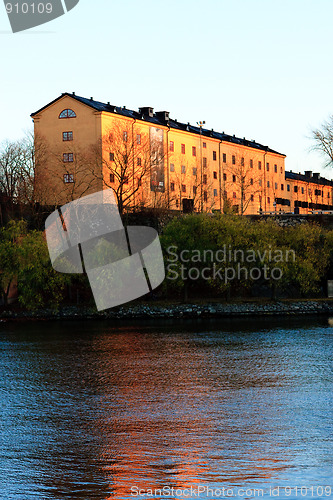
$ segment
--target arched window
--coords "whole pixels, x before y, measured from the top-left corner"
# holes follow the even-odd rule
[[[66,109],[62,111],[59,116],[60,119],[69,118],[76,118],[76,115],[74,111],[70,109]]]

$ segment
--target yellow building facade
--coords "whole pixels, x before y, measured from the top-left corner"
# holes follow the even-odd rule
[[[301,175],[285,171],[285,155],[258,143],[205,128],[172,120],[166,111],[154,112],[153,108],[145,107],[135,111],[71,94],[65,93],[31,115],[34,123],[36,145],[41,151],[37,165],[36,179],[39,201],[48,205],[60,205],[79,197],[107,188],[114,190],[121,212],[147,207],[181,211],[232,212],[244,214],[255,214],[263,212],[285,212],[308,213],[314,210],[332,210],[332,182],[310,172]]]

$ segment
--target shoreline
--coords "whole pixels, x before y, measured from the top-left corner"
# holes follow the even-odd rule
[[[279,316],[316,315],[333,315],[333,299],[319,299],[315,300],[276,301],[266,302],[242,302],[220,303],[210,302],[206,304],[186,303],[150,304],[146,303],[122,306],[112,309],[99,312],[94,308],[85,308],[74,306],[68,306],[57,310],[45,309],[34,311],[21,311],[9,310],[0,312],[0,322],[4,323],[8,321],[37,321],[60,320],[89,320],[114,319],[118,320],[137,319],[170,319],[223,318]]]

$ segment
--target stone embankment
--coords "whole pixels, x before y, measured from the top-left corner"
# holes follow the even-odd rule
[[[153,319],[151,318],[167,319],[215,317],[231,317],[280,316],[311,315],[323,314],[328,315],[333,314],[333,300],[314,300],[310,301],[282,301],[259,303],[254,302],[242,303],[178,304],[147,304],[142,303],[114,308],[106,311],[98,312],[94,309],[85,309],[74,307],[69,307],[63,308],[57,311],[51,310],[43,310],[26,312],[20,311],[3,311],[0,315],[0,322],[15,320],[55,320],[118,319]]]

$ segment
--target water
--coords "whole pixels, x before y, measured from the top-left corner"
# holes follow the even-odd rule
[[[12,500],[85,499],[176,498],[254,498],[262,495],[266,498],[333,498],[332,417],[333,412],[332,375],[333,330],[325,319],[264,320],[138,323],[117,325],[107,322],[82,322],[1,324],[0,335],[1,453],[0,467],[1,499]],[[152,490],[163,489],[154,496]]]

